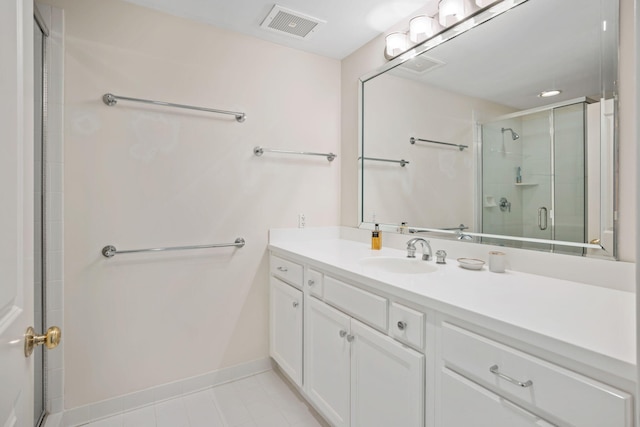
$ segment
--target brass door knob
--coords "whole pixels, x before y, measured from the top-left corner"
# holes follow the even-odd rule
[[[61,340],[61,332],[60,328],[56,326],[51,326],[47,331],[45,335],[35,335],[35,331],[32,327],[28,327],[25,333],[24,353],[25,357],[29,357],[32,353],[35,347],[39,345],[44,345],[48,349],[52,349],[58,346]]]

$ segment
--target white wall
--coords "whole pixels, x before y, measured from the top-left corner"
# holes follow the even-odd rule
[[[637,81],[637,71],[635,60],[637,53],[637,47],[635,39],[634,7],[636,2],[632,0],[620,0],[620,51],[619,74],[619,170],[620,183],[619,188],[619,221],[618,240],[619,258],[622,260],[635,262],[637,257],[636,248],[637,235],[635,218],[637,214],[637,187],[636,183],[637,169],[635,162],[637,148],[636,103],[634,97]]]
[[[297,226],[297,213],[305,213],[308,226],[334,225],[339,221],[340,163],[340,62],[221,30],[115,0],[47,0],[50,4],[64,9],[66,15],[65,94],[65,266],[65,408],[70,408],[268,356],[267,228]],[[107,107],[100,98],[105,93],[247,112],[246,123],[237,123],[233,117],[120,102],[116,107]],[[122,254],[108,260],[99,253],[107,243],[125,249],[232,242],[236,237],[244,237],[248,243],[243,249],[223,249],[157,254]],[[256,158],[251,150],[257,145],[273,148],[339,153],[333,164],[323,158],[268,154]]]
[[[365,161],[364,178],[365,185],[364,210],[364,220],[371,223],[375,212],[375,222],[397,224],[405,221],[411,226],[454,227],[464,223],[474,232],[474,198],[476,169],[474,131],[476,121],[480,122],[513,110],[478,99],[458,94],[394,75],[387,74],[366,82],[364,88],[366,102],[364,109],[366,127],[364,131],[366,136],[365,157],[406,160],[411,162],[403,168],[396,163]],[[422,142],[409,143],[411,137],[464,145],[469,147],[462,152],[457,148]]]

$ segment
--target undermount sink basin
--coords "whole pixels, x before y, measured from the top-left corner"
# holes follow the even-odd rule
[[[403,274],[420,274],[431,273],[437,271],[437,267],[431,262],[424,261],[419,258],[378,257],[366,257],[368,258],[363,258],[358,262],[363,266],[372,268],[390,273]]]

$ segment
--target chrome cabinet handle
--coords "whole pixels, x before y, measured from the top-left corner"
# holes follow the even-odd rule
[[[353,342],[355,338],[353,335],[347,335],[346,338],[349,343]]]
[[[341,330],[339,331],[339,335],[342,339],[343,338],[347,335],[347,331],[343,330]]]
[[[300,304],[296,301],[295,300],[292,304],[293,308],[297,308],[299,305]]]
[[[308,280],[308,284],[310,287],[314,286],[315,282],[314,280]]]
[[[548,225],[548,218],[547,220],[548,215],[548,211],[546,207],[540,207],[538,210],[538,226],[540,230],[546,230]],[[544,222],[544,227],[543,225]]]
[[[407,323],[403,321],[398,321],[397,324],[397,328],[402,331],[406,329],[407,325]]]
[[[282,272],[286,272],[289,270],[286,267],[280,266],[276,268],[278,269],[276,270],[278,270]]]
[[[525,388],[529,387],[533,385],[533,383],[530,379],[525,382],[521,382],[517,380],[499,372],[499,368],[498,365],[494,365],[489,368],[490,372],[507,381],[518,386]]]

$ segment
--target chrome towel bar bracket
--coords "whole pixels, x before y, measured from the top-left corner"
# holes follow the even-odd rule
[[[127,97],[106,93],[102,98],[104,103],[108,106],[115,106],[118,100],[123,100],[128,101],[145,103],[150,104],[170,107],[187,109],[208,112],[231,115],[235,116],[236,121],[241,123],[245,121],[246,117],[246,113],[207,108],[166,102]]]
[[[180,250],[203,249],[213,248],[232,247],[242,248],[245,244],[245,240],[242,238],[238,238],[232,243],[228,243],[205,245],[186,246],[174,247],[152,248],[128,250],[117,250],[115,246],[111,245],[105,246],[102,250],[102,255],[107,258],[111,258],[118,254],[146,252],[152,252],[173,251]]]

